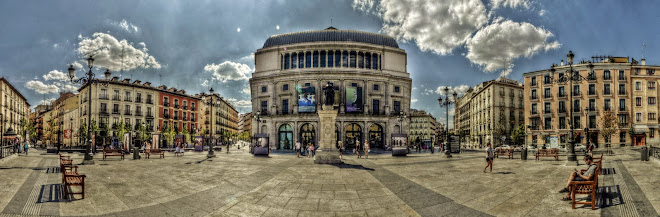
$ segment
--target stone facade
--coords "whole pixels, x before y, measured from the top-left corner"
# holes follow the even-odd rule
[[[468,144],[474,144],[474,145],[491,143],[495,146],[501,145],[510,141],[511,132],[523,123],[523,86],[517,81],[505,78],[497,78],[499,79],[484,82],[468,90],[465,94],[458,98],[454,115],[455,131],[463,136]],[[501,137],[505,137],[505,141],[502,141]]]
[[[244,132],[247,132],[251,137],[252,129],[252,114],[251,112],[249,113],[241,114],[239,117],[238,131],[239,133],[240,134]]]
[[[387,36],[364,32],[340,30],[329,28],[325,30],[283,34],[270,37],[264,47],[255,53],[255,70],[250,81],[253,115],[259,113],[260,123],[253,119],[252,133],[265,133],[269,135],[269,142],[272,149],[291,149],[296,142],[318,144],[319,124],[318,110],[325,101],[322,88],[330,83],[336,88],[333,108],[338,112],[336,124],[337,138],[349,149],[353,147],[356,140],[364,141],[368,138],[372,147],[383,148],[387,144],[392,133],[407,132],[409,120],[402,120],[402,128],[397,116],[402,113],[409,113],[412,80],[406,69],[407,60],[405,50],[399,49],[394,40],[385,40],[394,44],[378,44],[376,38],[391,39]],[[344,34],[362,38],[358,41],[324,41],[331,36]],[[284,38],[286,42],[278,43],[274,47],[271,42]],[[286,37],[301,36],[297,39]]]
[[[658,116],[658,112],[660,109],[657,100],[659,93],[658,84],[660,81],[660,75],[655,73],[660,73],[660,66],[655,66],[645,65],[645,60],[642,61],[643,65],[632,65],[630,78],[631,83],[632,107],[632,119],[629,120],[633,125],[632,145],[642,145],[647,144],[656,145],[660,144],[660,141],[658,131],[660,127]]]
[[[239,131],[239,126],[238,113],[234,106],[218,94],[215,92],[213,97],[209,94],[202,93],[202,94],[194,95],[200,99],[200,123],[203,130],[202,132],[210,132],[211,124],[212,126],[214,136],[231,136]],[[215,106],[213,109],[213,119],[211,119],[210,107],[211,99],[215,102]]]
[[[442,127],[440,125],[432,115],[423,110],[411,109],[410,120],[409,137],[409,141],[415,142],[418,138],[420,142],[427,140],[429,140],[434,143],[437,136],[439,132],[438,127]]]
[[[24,130],[21,126],[21,121],[25,121],[26,124],[29,120],[30,112],[30,106],[25,97],[7,80],[3,76],[0,79],[0,111],[2,111],[1,122],[2,127],[0,129],[5,130],[1,133],[4,135],[8,128],[12,128],[16,133],[20,133]],[[24,137],[24,135],[19,135],[20,139]]]

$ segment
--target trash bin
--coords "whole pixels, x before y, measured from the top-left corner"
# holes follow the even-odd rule
[[[521,160],[527,160],[527,148],[522,148],[521,151]]]
[[[642,147],[641,150],[641,161],[648,161],[649,159],[649,155],[648,148],[646,147]]]

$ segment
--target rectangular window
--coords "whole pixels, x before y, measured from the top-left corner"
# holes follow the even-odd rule
[[[284,62],[283,60],[284,64],[283,62],[284,66],[283,67],[285,70],[290,68],[290,53],[289,55],[288,53],[284,55]]]
[[[362,52],[358,52],[357,60],[358,68],[364,68],[364,53]]]
[[[574,116],[573,123],[574,129],[580,129],[581,127],[581,125],[580,116]]]
[[[309,50],[308,52],[304,53],[304,57],[306,58],[302,59],[303,53],[300,53],[299,62],[299,68],[303,68],[303,64],[304,66],[304,68],[311,68],[312,60],[312,54]],[[304,59],[304,63],[303,62]]]
[[[400,101],[393,101],[394,106],[394,110],[395,114],[400,114],[401,112]]]
[[[398,92],[396,93],[400,92],[400,87],[399,86],[395,86],[394,88],[394,92]]]
[[[589,116],[589,128],[596,128],[596,116]]]
[[[621,80],[625,80],[625,74],[624,70],[619,70],[618,75],[618,79]]]
[[[125,97],[124,100],[127,101],[131,101],[131,93],[130,91],[126,91],[125,93]]]
[[[655,70],[653,69],[647,69],[647,74],[650,75],[654,75],[655,74]]]
[[[635,100],[636,104],[635,102],[636,106],[642,106],[642,101],[641,97],[636,97]]]
[[[314,68],[318,68],[319,66],[319,53],[318,51],[314,51],[313,54],[313,66]]]
[[[321,51],[320,54],[320,58],[319,62],[320,67],[326,67],[326,51]]]
[[[636,119],[635,117],[636,122],[640,122],[642,119],[642,113],[636,113]]]
[[[309,83],[305,83],[304,85],[305,87],[309,87],[312,85]]]
[[[639,75],[641,71],[641,69],[637,68],[635,70],[635,75]]]
[[[114,114],[118,114],[120,113],[119,104],[113,104],[113,109],[112,113]]]
[[[120,91],[118,90],[114,90],[113,100],[120,100]]]
[[[349,60],[350,68],[356,68],[356,59],[357,59],[356,55],[356,51],[351,51],[350,53]]]
[[[535,103],[531,104],[531,114],[537,114],[537,105],[538,104]]]
[[[604,110],[606,111],[610,111],[611,109],[611,99],[604,99]]]
[[[549,102],[545,102],[544,105],[544,113],[549,114],[547,113],[551,113],[551,103]]]
[[[372,104],[373,113],[375,114],[379,114],[380,112],[380,103],[379,99],[373,99]]]
[[[648,104],[651,105],[656,105],[656,97],[648,97]]]
[[[267,114],[268,102],[266,101],[261,101],[261,114],[265,115]]]
[[[550,88],[545,88],[544,91],[544,98],[551,98],[552,96]]]
[[[341,52],[339,51],[335,51],[334,54],[335,52],[334,57],[335,55],[334,60],[335,62],[334,67],[341,67]]]
[[[336,67],[333,65],[334,61],[334,51],[328,51],[327,56],[328,60],[327,61],[327,67]]]
[[[379,85],[378,84],[374,84],[373,86],[373,90],[376,91],[380,90],[379,89]]]
[[[535,76],[531,78],[531,83],[530,81],[531,85],[532,86],[536,86],[537,84],[536,80],[536,76]]]
[[[639,82],[635,82],[635,89],[636,91],[640,91],[641,89],[641,82],[637,81]]]
[[[537,90],[536,89],[532,89],[531,92],[531,99],[537,99]]]
[[[626,111],[625,99],[620,99],[619,102],[619,111]]]
[[[262,86],[261,89],[262,92],[267,92],[267,86]]]
[[[656,83],[657,82],[652,81],[648,81],[647,86],[647,88],[652,90],[655,89]]]
[[[348,67],[348,51],[343,51],[342,56],[342,67]]]
[[[650,121],[654,121],[658,120],[656,118],[656,113],[648,113],[648,120]]]
[[[573,96],[579,96],[580,94],[580,86],[578,85],[574,85],[573,88]]]
[[[604,84],[603,89],[603,94],[606,95],[610,95],[611,93],[611,89],[610,84]]]
[[[610,71],[608,70],[604,70],[604,77],[603,75],[604,80],[610,80],[611,78]]]
[[[553,81],[551,81],[551,77],[549,75],[545,75],[544,78],[544,84],[549,84]]]
[[[282,91],[288,91],[289,89],[289,88],[288,84],[284,84],[282,88]]]
[[[589,111],[595,111],[596,109],[595,99],[589,99],[589,108],[588,106]]]
[[[581,109],[580,104],[580,100],[578,99],[579,100],[574,100],[572,108],[573,108],[573,112],[581,112],[580,109]]]
[[[558,128],[561,129],[566,129],[566,121],[565,117],[559,117],[559,124]]]
[[[619,95],[625,95],[626,93],[626,89],[625,84],[619,84],[619,88],[618,92],[619,90]]]
[[[291,69],[293,69],[297,68],[298,64],[298,53],[293,53],[291,56],[291,60],[292,64],[291,65]],[[302,68],[302,65],[301,66]]]
[[[560,86],[559,89],[559,97],[565,97],[566,95],[565,88],[564,86]]]
[[[546,117],[544,123],[544,130],[547,130],[552,129],[551,122],[552,124],[551,117]]]
[[[588,94],[591,95],[595,95],[596,93],[595,88],[595,84],[589,84],[588,89]]]
[[[627,123],[628,125],[627,119],[628,115],[624,114],[620,114],[618,115],[620,127],[626,127]]]
[[[558,107],[559,113],[565,113],[566,111],[565,101],[559,101],[558,104],[559,102],[558,106],[559,105]]]
[[[653,128],[649,128],[649,136],[650,138],[654,138],[655,134],[655,129]]]
[[[626,132],[620,132],[619,138],[621,143],[625,143],[626,142],[626,138],[627,134]]]
[[[287,99],[283,99],[282,102],[282,114],[288,114],[289,112],[289,100]]]

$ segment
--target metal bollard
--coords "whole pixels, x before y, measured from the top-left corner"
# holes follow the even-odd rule
[[[646,147],[642,147],[641,150],[641,161],[649,161],[649,155],[648,148]]]

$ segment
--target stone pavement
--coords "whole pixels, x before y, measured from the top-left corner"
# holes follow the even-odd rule
[[[310,159],[288,154],[276,154],[269,157],[254,157],[241,150],[232,149],[230,154],[216,152],[217,158],[205,159],[205,153],[187,152],[184,157],[175,157],[168,152],[165,159],[151,159],[131,160],[131,155],[122,161],[113,156],[104,162],[98,154],[95,165],[80,165],[79,172],[86,175],[86,198],[69,201],[61,198],[61,175],[58,170],[58,157],[34,150],[30,156],[19,156],[0,162],[0,216],[86,216],[90,215],[113,216],[658,216],[660,208],[660,175],[657,162],[639,162],[639,152],[628,149],[615,149],[616,156],[605,156],[596,211],[587,206],[572,210],[569,202],[559,201],[563,194],[556,193],[565,183],[567,176],[576,166],[574,162],[556,161],[546,157],[540,161],[500,158],[495,160],[493,173],[483,173],[484,153],[471,152],[455,154],[453,158],[446,158],[443,154],[417,153],[404,157],[394,157],[387,155],[371,155],[369,159],[357,159],[353,156],[344,156],[344,165],[317,165]],[[76,165],[82,162],[82,155],[70,153]]]

